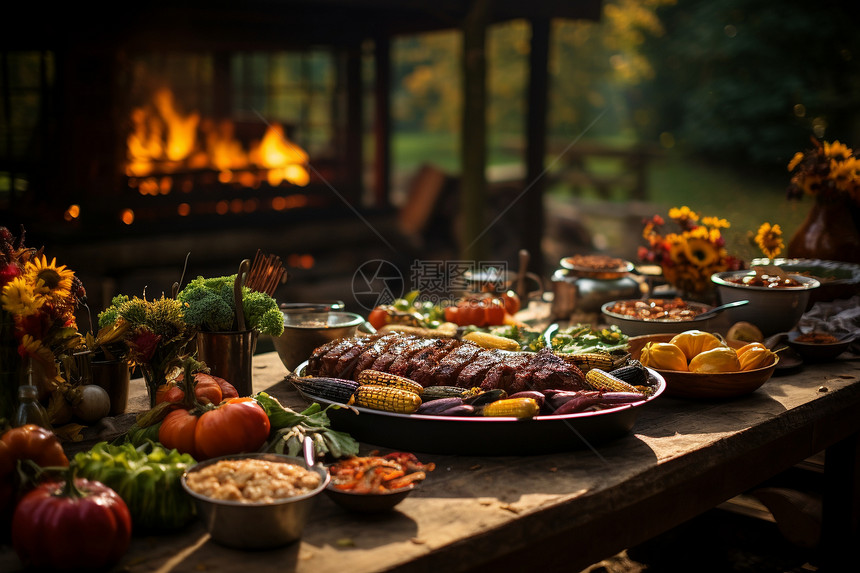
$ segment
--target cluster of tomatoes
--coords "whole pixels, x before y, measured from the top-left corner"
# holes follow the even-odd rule
[[[467,326],[472,325],[480,327],[505,325],[520,308],[520,301],[515,293],[510,291],[498,296],[492,296],[488,295],[464,299],[456,304],[444,308],[445,321],[454,323],[460,326]]]

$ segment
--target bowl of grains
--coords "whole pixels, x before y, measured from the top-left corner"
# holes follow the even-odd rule
[[[638,336],[652,334],[667,334],[678,333],[693,329],[710,331],[712,317],[699,318],[703,313],[712,308],[708,305],[679,298],[648,298],[644,299],[631,299],[611,301],[601,307],[602,315],[607,324],[618,326],[625,335]]]
[[[193,498],[200,518],[214,541],[226,546],[245,549],[261,549],[283,546],[300,538],[318,496],[330,482],[330,475],[324,467],[318,465],[308,468],[303,458],[267,453],[250,453],[233,455],[210,459],[195,465],[182,476],[181,483],[185,491]]]

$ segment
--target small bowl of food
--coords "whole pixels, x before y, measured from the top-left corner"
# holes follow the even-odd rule
[[[308,358],[314,349],[330,341],[355,335],[359,326],[365,324],[365,319],[359,314],[341,311],[318,310],[296,310],[282,309],[284,317],[284,331],[279,337],[273,337],[274,346],[284,366],[291,371]]]
[[[214,541],[226,546],[244,549],[259,549],[279,547],[294,542],[300,538],[318,496],[330,482],[330,476],[324,467],[317,465],[309,468],[302,458],[269,453],[249,453],[215,458],[198,463],[187,471],[181,478],[182,487],[194,500],[198,514]]]
[[[326,494],[338,505],[350,511],[365,513],[379,513],[391,510],[416,489],[416,485],[425,479],[426,473],[435,469],[435,463],[421,463],[412,453],[394,452],[383,456],[373,455],[352,457],[339,461],[328,468],[332,479],[326,490]]]
[[[727,310],[726,313],[732,323],[748,322],[758,327],[765,336],[792,330],[806,310],[811,291],[819,287],[820,283],[817,279],[795,274],[786,274],[776,267],[764,268],[758,267],[754,270],[745,270],[716,273],[711,276],[711,281],[715,284],[721,303],[727,303],[740,300],[748,300],[749,304]]]
[[[711,316],[699,317],[712,308],[708,305],[676,298],[651,298],[647,299],[629,299],[608,302],[600,308],[607,324],[618,326],[625,335],[632,336],[639,336],[651,334],[678,333],[691,329],[710,330]]]
[[[833,360],[848,349],[854,339],[854,334],[838,336],[822,331],[812,331],[804,333],[795,330],[788,333],[788,345],[799,354],[804,361],[817,362]]]

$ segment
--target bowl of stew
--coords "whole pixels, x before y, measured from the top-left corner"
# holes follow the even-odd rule
[[[273,337],[274,347],[285,367],[291,371],[308,358],[315,348],[331,341],[355,335],[358,327],[365,323],[365,319],[359,314],[339,311],[312,311],[302,310],[298,311],[282,310],[284,317],[284,331],[279,337]]]
[[[632,336],[639,336],[651,334],[675,334],[693,329],[709,331],[712,318],[698,318],[701,314],[713,308],[707,304],[684,300],[680,298],[649,298],[645,299],[628,299],[612,301],[602,305],[601,311],[606,324],[618,326],[625,335]]]
[[[748,322],[757,326],[765,336],[790,331],[798,322],[805,311],[812,291],[820,286],[820,282],[814,278],[801,275],[777,272],[770,274],[749,270],[714,273],[711,277],[721,303],[749,300],[749,304],[729,309],[725,312],[732,322]]]

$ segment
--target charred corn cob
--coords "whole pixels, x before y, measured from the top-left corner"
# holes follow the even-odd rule
[[[455,397],[462,398],[470,391],[469,389],[452,386],[429,386],[423,390],[421,395],[424,402],[440,399]]]
[[[336,378],[322,377],[309,377],[305,378],[291,375],[290,379],[293,384],[300,392],[309,394],[313,396],[340,403],[348,403],[359,386],[358,382]]]
[[[463,340],[467,340],[487,349],[499,349],[511,351],[519,351],[520,347],[519,343],[512,339],[490,333],[478,331],[473,331],[463,336]]]
[[[520,419],[533,417],[538,414],[540,408],[536,400],[532,398],[510,398],[495,401],[483,406],[482,413],[484,416],[495,417],[515,417]]]
[[[419,383],[407,378],[393,374],[369,369],[365,369],[359,373],[357,380],[360,386],[369,385],[391,387],[398,388],[416,393],[421,397],[424,389]]]
[[[571,354],[559,353],[555,354],[566,361],[574,364],[578,367],[585,373],[594,368],[598,368],[607,371],[612,370],[617,363],[617,358],[608,353],[594,352],[590,353]]]
[[[363,385],[358,387],[353,397],[353,405],[396,413],[409,414],[415,412],[422,403],[421,397],[414,392],[394,387]]]
[[[641,385],[647,385],[648,377],[647,371],[643,365],[637,360],[631,360],[627,365],[610,371],[608,373],[617,378],[634,386]]]
[[[622,380],[599,368],[593,368],[585,374],[586,383],[596,390],[602,390],[618,392],[640,392],[634,386]]]

